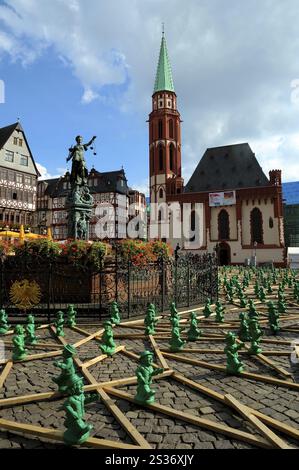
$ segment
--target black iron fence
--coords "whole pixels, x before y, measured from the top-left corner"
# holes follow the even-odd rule
[[[207,254],[203,255],[195,255],[190,254],[167,260],[162,259],[144,266],[135,266],[129,262],[125,262],[117,255],[105,261],[103,267],[96,272],[88,267],[68,265],[58,262],[52,263],[37,259],[35,263],[26,263],[13,257],[8,258],[1,262],[0,291],[0,304],[2,308],[6,308],[9,315],[19,321],[29,311],[40,317],[52,322],[58,310],[66,311],[68,304],[74,304],[80,318],[84,319],[99,320],[107,316],[110,302],[117,300],[123,318],[128,318],[145,313],[148,303],[155,303],[158,312],[167,310],[170,302],[175,301],[178,307],[190,307],[194,305],[203,304],[208,297],[215,301],[218,295],[218,269],[215,256]],[[39,299],[37,304],[27,309],[22,306],[27,301],[33,300],[37,294]]]

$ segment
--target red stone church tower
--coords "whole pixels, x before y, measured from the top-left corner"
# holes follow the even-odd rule
[[[177,99],[173,84],[172,73],[166,45],[166,41],[163,33],[161,44],[159,59],[152,101],[152,111],[149,117],[149,149],[150,171],[150,195],[151,203],[155,203],[166,202],[168,193],[173,195],[182,193],[183,184],[183,180],[181,176],[181,142],[180,115],[177,109]]]

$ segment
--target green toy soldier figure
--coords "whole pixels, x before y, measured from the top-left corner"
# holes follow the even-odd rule
[[[76,318],[77,312],[74,308],[74,304],[73,306],[72,304],[68,306],[67,313],[67,325],[68,327],[72,327],[76,326]]]
[[[259,346],[260,339],[263,335],[263,333],[261,330],[258,321],[254,318],[249,321],[249,332],[251,339],[251,346],[248,352],[249,354],[254,355],[261,354],[262,350]]]
[[[188,341],[192,342],[197,341],[202,334],[202,331],[198,328],[198,324],[197,315],[195,312],[192,312],[190,316],[190,327],[187,333]]]
[[[8,326],[8,318],[5,310],[3,309],[1,309],[0,312],[0,334],[6,334],[8,330],[9,332],[10,326],[9,324]]]
[[[281,313],[285,313],[286,311],[286,307],[284,295],[279,295],[278,306],[278,312]]]
[[[220,301],[217,301],[216,304],[216,322],[221,323],[225,322],[224,321],[224,315],[225,309],[222,305]]]
[[[144,322],[145,327],[145,334],[148,335],[154,335],[155,333],[155,327],[157,322],[155,309],[153,305],[154,304],[149,304]]]
[[[68,445],[79,445],[85,442],[89,437],[93,426],[84,422],[85,409],[85,405],[95,401],[99,398],[97,394],[85,395],[83,389],[83,378],[78,377],[71,389],[71,394],[62,405],[66,412],[66,418],[64,423],[66,430],[63,436],[64,442]]]
[[[170,349],[173,353],[174,352],[181,350],[184,347],[185,343],[186,342],[182,340],[180,336],[180,329],[179,325],[174,324],[173,323],[171,335],[172,334],[170,342]]]
[[[271,283],[269,280],[267,287],[267,292],[268,294],[272,294],[273,292],[272,285],[271,287]]]
[[[145,351],[141,353],[139,360],[139,365],[136,370],[137,382],[137,393],[135,397],[136,401],[141,404],[150,404],[154,403],[155,399],[155,391],[151,389],[152,379],[153,376],[163,373],[164,369],[156,368],[154,369],[152,365],[153,359],[153,353],[149,351]]]
[[[179,317],[175,302],[172,302],[170,305],[170,312],[171,318],[175,317]]]
[[[248,319],[246,313],[240,313],[239,317],[240,321],[239,338],[241,341],[245,342],[250,341],[249,327],[248,323]]]
[[[121,320],[120,317],[120,315],[118,305],[116,301],[113,301],[110,306],[110,320],[113,326],[114,325],[119,325]]]
[[[242,308],[246,308],[247,306],[247,301],[243,291],[241,292],[240,293],[239,297],[240,303],[240,307]]]
[[[249,301],[249,311],[248,313],[249,319],[257,319],[259,316],[258,312],[256,310],[256,306],[255,308],[254,302],[251,298]]]
[[[56,331],[56,336],[59,337],[64,337],[65,335],[63,328],[64,326],[64,313],[61,311],[57,312],[57,313],[55,325]]]
[[[258,295],[258,297],[261,302],[265,302],[266,298],[265,291],[264,293],[264,288],[262,287],[260,287]]]
[[[65,393],[70,394],[73,386],[79,377],[76,373],[76,370],[74,364],[73,358],[77,353],[76,349],[72,345],[68,344],[64,346],[63,353],[63,361],[58,361],[54,362],[54,366],[61,368],[61,374],[56,378],[51,379],[57,384],[59,388],[59,392],[64,394]]]
[[[244,364],[239,360],[238,354],[238,350],[244,346],[244,343],[237,343],[235,333],[229,332],[226,336],[226,345],[224,351],[226,355],[227,359],[226,368],[227,373],[233,375],[238,375],[243,372],[243,368]]]
[[[37,338],[35,334],[35,319],[33,315],[29,315],[26,327],[26,337],[25,341],[27,345],[28,344],[33,345],[37,343]]]
[[[102,337],[102,343],[100,347],[103,353],[109,356],[112,356],[115,352],[116,346],[114,342],[113,333],[112,323],[109,321],[105,321],[104,326],[105,330]]]
[[[211,300],[208,298],[206,301],[205,307],[204,308],[203,313],[205,317],[206,318],[211,317],[209,316],[213,313],[212,311],[211,304]]]
[[[14,335],[12,340],[13,346],[13,355],[12,357],[13,361],[19,361],[23,360],[26,356],[27,354],[27,349],[25,349],[25,339],[24,332],[25,334],[24,328],[20,325],[16,325],[14,333],[16,334]]]
[[[268,313],[269,325],[272,332],[275,336],[280,330],[279,319],[280,316],[279,313],[276,308],[273,302],[272,301],[268,303]]]

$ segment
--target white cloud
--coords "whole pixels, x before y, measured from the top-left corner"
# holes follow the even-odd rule
[[[94,92],[94,91],[90,89],[86,89],[81,99],[81,102],[85,104],[88,104],[95,100],[99,97],[99,94]]]
[[[144,180],[140,182],[141,181],[129,185],[133,188],[133,189],[138,191],[144,194],[145,194],[146,197],[149,196],[149,184],[148,179],[144,179]]]
[[[166,33],[179,107],[183,121],[183,149],[182,158],[185,181],[189,177],[206,148],[240,142],[249,142],[267,172],[273,165],[282,167],[284,179],[292,178],[298,168],[299,148],[296,136],[299,129],[299,110],[292,96],[291,82],[299,77],[299,44],[298,27],[299,17],[298,0],[269,0],[244,2],[229,0],[223,9],[223,0],[205,0],[171,1],[171,20],[167,21],[170,5],[168,0],[116,0],[112,2],[93,0],[79,0],[6,0],[6,5],[0,5],[0,20],[4,26],[0,34],[0,60],[3,52],[27,65],[39,57],[50,45],[56,52],[58,57],[82,83],[82,104],[86,105],[96,99],[101,100],[108,106],[118,105],[121,111],[148,114],[158,55],[162,21],[166,21]],[[109,85],[121,86],[121,93],[109,93]],[[147,176],[147,168],[142,175]]]
[[[40,176],[39,180],[42,180],[55,178],[59,178],[59,177],[64,175],[67,170],[66,168],[56,168],[57,174],[54,174],[54,175],[49,172],[47,168],[39,163],[36,163],[37,168],[41,176]]]

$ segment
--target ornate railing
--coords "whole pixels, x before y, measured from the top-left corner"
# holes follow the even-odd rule
[[[218,295],[217,287],[218,269],[215,256],[210,254],[200,255],[186,255],[166,260],[162,259],[144,266],[136,266],[116,255],[106,260],[101,269],[95,271],[88,267],[74,266],[59,262],[52,262],[37,259],[35,263],[19,260],[14,257],[3,260],[0,264],[1,273],[0,278],[0,305],[8,310],[9,315],[24,316],[24,312],[11,303],[10,293],[15,282],[19,282],[26,279],[29,283],[35,281],[40,287],[41,295],[39,303],[30,309],[37,315],[52,320],[57,310],[65,310],[68,304],[74,304],[80,317],[101,318],[107,315],[110,302],[114,300],[118,301],[123,318],[127,318],[145,313],[148,303],[154,303],[160,312],[167,310],[170,302],[175,301],[178,307],[188,307],[203,304],[208,297],[215,301]]]

